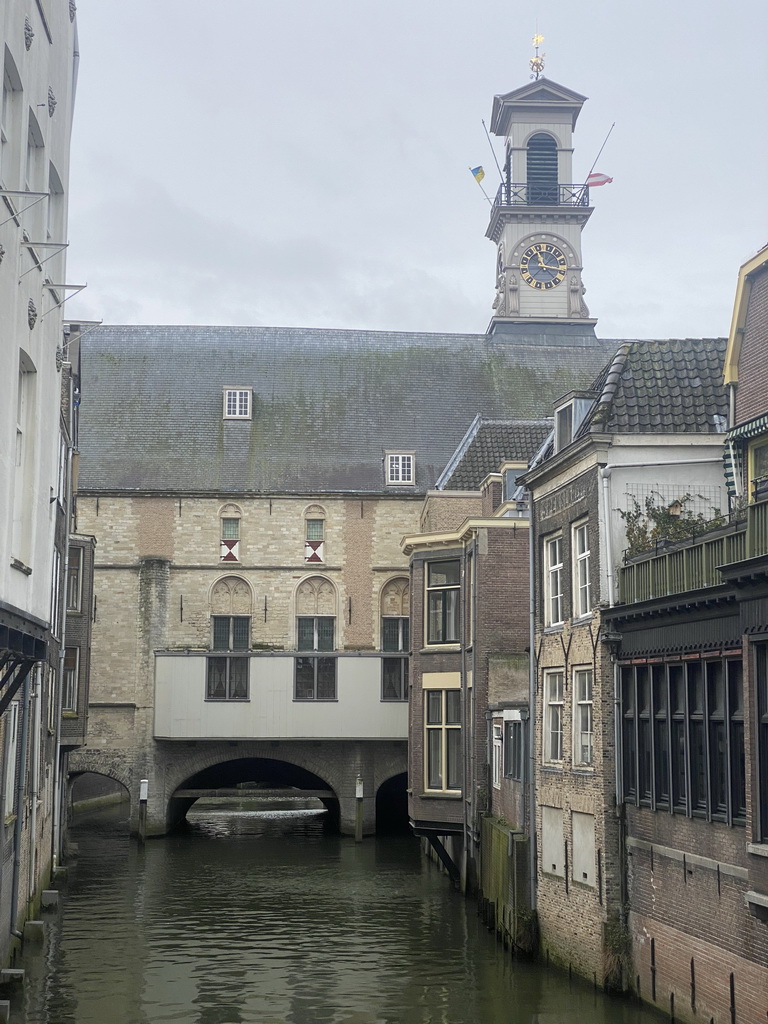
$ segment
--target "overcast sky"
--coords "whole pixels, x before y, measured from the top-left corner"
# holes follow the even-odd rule
[[[616,125],[596,168],[615,181],[592,192],[595,212],[583,235],[585,295],[602,337],[713,336],[728,333],[738,266],[768,241],[768,141],[764,113],[768,84],[768,4],[763,0],[601,0],[530,2],[507,0],[77,0],[81,60],[72,151],[68,281],[89,286],[65,306],[67,316],[121,323],[236,324],[481,332],[488,326],[494,294],[495,248],[485,235],[490,208],[467,168],[482,163],[490,196],[499,180],[481,121],[489,125],[493,96],[527,84],[534,31],[544,34],[545,76],[589,97],[575,130],[574,179],[583,181],[613,121]]]

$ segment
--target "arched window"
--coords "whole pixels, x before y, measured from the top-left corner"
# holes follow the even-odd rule
[[[305,528],[305,546],[304,561],[308,564],[321,564],[325,562],[325,525],[326,513],[323,507],[317,503],[307,507],[304,512]]]
[[[335,650],[336,596],[335,588],[329,580],[316,576],[303,580],[297,589],[296,598],[297,632],[297,650],[301,652],[331,652]],[[303,653],[295,658],[295,700],[336,700],[336,658]]]
[[[240,562],[240,527],[242,515],[241,507],[233,503],[228,503],[219,510],[220,530],[220,561],[225,562]]]
[[[381,647],[383,652],[391,652],[390,656],[382,657],[382,683],[381,700],[408,700],[409,605],[409,580],[404,577],[389,580],[382,589],[380,598],[381,620]]]
[[[217,580],[211,592],[211,647],[214,652],[222,652],[208,657],[206,700],[249,700],[249,657],[251,630],[252,592],[248,584],[238,577],[230,576]]]
[[[533,135],[529,140],[527,147],[527,166],[528,202],[532,205],[556,205],[558,201],[558,160],[557,143],[553,136],[541,132]]]

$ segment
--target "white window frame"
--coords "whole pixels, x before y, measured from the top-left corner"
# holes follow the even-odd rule
[[[492,721],[492,784],[494,789],[500,789],[503,770],[503,723],[501,719]]]
[[[590,573],[591,567],[590,559],[591,555],[589,537],[589,522],[585,520],[572,526],[572,584],[573,618],[580,618],[590,615],[592,610]]]
[[[524,781],[525,773],[525,735],[523,731],[523,722],[521,718],[514,718],[504,720],[504,773],[506,777],[515,781]]]
[[[562,534],[544,539],[544,622],[545,626],[555,626],[563,624],[563,541]]]
[[[250,420],[252,417],[252,388],[225,388],[223,395],[223,419],[245,419]]]
[[[415,482],[415,456],[413,452],[386,452],[386,479],[387,485],[400,486],[412,486]]]
[[[582,768],[593,768],[594,762],[594,677],[592,668],[587,666],[573,668],[573,698],[574,702],[573,725],[573,765]],[[585,740],[588,748],[588,755],[584,757]],[[586,724],[588,728],[582,728]]]
[[[543,679],[544,705],[543,736],[543,762],[548,763],[562,763],[563,759],[564,731],[563,727],[564,707],[564,668],[544,670]]]

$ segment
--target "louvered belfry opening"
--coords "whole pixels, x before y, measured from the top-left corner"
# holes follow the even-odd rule
[[[551,135],[544,133],[537,133],[530,138],[527,148],[527,167],[528,201],[530,205],[558,205],[558,162],[557,143]]]

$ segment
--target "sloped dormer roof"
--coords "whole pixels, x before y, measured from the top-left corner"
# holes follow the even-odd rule
[[[522,420],[494,420],[478,416],[435,486],[440,490],[477,490],[487,475],[498,471],[504,461],[528,462],[536,453],[552,428],[552,419]]]

